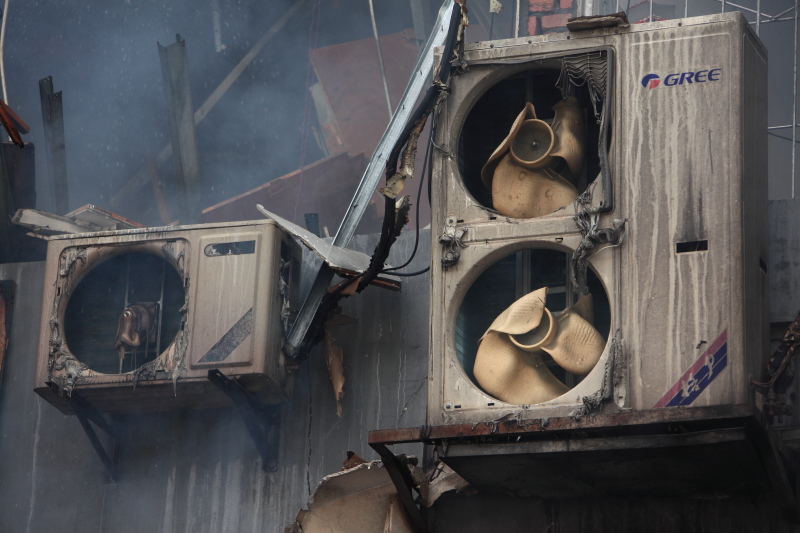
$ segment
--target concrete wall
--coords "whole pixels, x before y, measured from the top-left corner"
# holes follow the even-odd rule
[[[319,346],[295,376],[293,401],[282,405],[279,471],[268,475],[261,468],[261,459],[235,409],[202,410],[130,415],[115,419],[123,434],[118,450],[119,482],[108,484],[100,461],[75,418],[62,415],[32,391],[44,271],[42,263],[0,265],[0,279],[14,279],[18,285],[10,345],[0,391],[0,532],[35,532],[51,530],[63,532],[281,532],[295,517],[322,476],[338,471],[349,449],[369,460],[378,458],[367,445],[367,432],[372,429],[417,426],[425,423],[427,361],[428,275],[405,279],[400,294],[373,287],[343,302],[344,313],[359,318],[357,323],[335,327],[332,332],[343,349],[346,384],[342,418],[336,416],[336,405],[323,354]],[[411,252],[415,235],[407,233],[394,246],[389,263],[400,265]],[[417,257],[408,269],[419,270],[428,264],[429,232],[423,230]],[[376,236],[357,236],[352,246],[371,254]],[[316,262],[308,252],[304,256],[304,281],[307,286]],[[422,455],[419,445],[398,447],[398,451]]]
[[[368,459],[377,458],[365,444],[370,429],[419,426],[425,422],[428,296],[428,276],[406,279],[401,294],[373,288],[344,302],[344,313],[360,318],[357,323],[335,328],[334,334],[344,349],[346,384],[342,418],[338,418],[323,353],[317,348],[295,377],[294,400],[283,405],[279,472],[272,474],[262,472],[260,458],[235,409],[227,409],[131,415],[116,420],[123,433],[119,453],[120,480],[107,485],[103,468],[75,418],[63,416],[32,392],[43,275],[42,263],[0,265],[0,279],[13,279],[18,284],[10,347],[0,388],[0,532],[210,532],[281,532],[306,503],[309,493],[323,476],[338,470],[349,449]],[[703,531],[708,532],[799,531],[786,523],[770,494],[724,500],[668,499],[540,501],[480,493],[470,496],[449,494],[438,501],[428,519],[438,533],[488,530],[546,532],[576,532]],[[770,202],[772,321],[791,320],[800,306],[800,282],[794,273],[800,271],[800,202],[789,200]],[[389,261],[398,265],[412,250],[412,233],[399,240]],[[428,264],[429,233],[425,231],[412,271]],[[370,253],[375,243],[375,237],[358,237],[352,247]],[[306,286],[316,262],[306,253],[304,268]],[[398,450],[421,455],[420,446],[406,446]]]

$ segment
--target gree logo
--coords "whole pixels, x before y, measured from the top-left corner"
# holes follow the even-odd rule
[[[721,77],[721,69],[710,69],[677,73],[667,75],[664,79],[664,86],[670,86],[719,81]],[[660,75],[655,74],[647,74],[642,78],[641,83],[644,88],[651,89],[658,87],[661,83]]]
[[[659,76],[655,74],[648,74],[643,77],[641,81],[643,87],[646,88],[651,89],[655,88],[659,85],[661,80]]]

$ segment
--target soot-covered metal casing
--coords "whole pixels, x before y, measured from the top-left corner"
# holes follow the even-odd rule
[[[48,247],[35,391],[64,412],[70,412],[64,396],[75,393],[101,412],[161,411],[180,407],[201,408],[227,406],[231,401],[207,379],[209,369],[218,369],[227,376],[236,378],[265,403],[278,403],[291,397],[291,384],[281,352],[282,332],[289,320],[290,307],[295,309],[302,253],[296,243],[271,220],[138,229],[52,237]],[[126,307],[143,301],[154,302],[157,310],[147,343],[143,333],[136,354],[128,346],[121,361],[114,345],[119,319]]]
[[[445,235],[443,244],[432,238],[429,425],[473,424],[511,418],[527,419],[557,417],[603,410],[736,405],[756,402],[749,378],[763,379],[768,351],[767,165],[766,114],[767,52],[740,12],[712,16],[472,44],[463,52],[469,70],[451,78],[451,91],[438,114],[432,188],[432,232]],[[588,271],[596,277],[607,301],[606,345],[599,362],[585,377],[572,380],[569,392],[538,405],[508,405],[482,390],[473,378],[464,342],[482,335],[464,326],[462,309],[476,280],[502,259],[523,250],[553,250],[563,252],[568,261],[585,240],[574,218],[582,206],[577,203],[539,218],[513,219],[492,210],[491,194],[478,178],[482,167],[528,99],[557,82],[564,58],[601,53],[608,75],[597,117],[588,97],[581,100],[587,126],[586,148],[598,147],[597,124],[603,109],[607,122],[607,172],[601,176],[602,154],[588,157],[584,175],[574,177],[579,194],[588,188],[597,217],[587,219],[597,230],[622,228],[624,235],[618,246],[595,242],[588,255]],[[490,131],[494,113],[507,113],[509,124],[481,147],[480,134]],[[516,294],[538,289],[535,277]],[[509,80],[525,78],[527,72],[534,72],[517,90]],[[537,106],[538,118],[548,120],[546,107]],[[494,94],[497,100],[488,107],[482,98]],[[515,108],[504,111],[503,104],[517,101]],[[451,244],[460,235],[461,246]],[[506,276],[515,276],[512,264]]]

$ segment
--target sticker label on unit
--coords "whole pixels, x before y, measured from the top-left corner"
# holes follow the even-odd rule
[[[654,408],[663,407],[684,406],[689,405],[699,396],[727,365],[727,330],[725,330],[691,366],[658,402],[653,406]]]
[[[223,361],[251,334],[253,309],[251,307],[242,318],[240,318],[232,328],[226,332],[202,358],[197,363],[206,363]]]
[[[698,83],[714,82],[721,80],[722,68],[715,68],[713,69],[705,69],[694,71],[681,72],[668,74],[662,79],[660,75],[654,73],[646,74],[641,80],[642,87],[649,89],[653,89],[662,85],[662,80],[664,86],[669,87],[679,85],[686,85]]]

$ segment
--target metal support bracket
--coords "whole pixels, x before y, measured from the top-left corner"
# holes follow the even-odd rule
[[[115,483],[118,479],[116,459],[117,454],[113,453],[111,457],[106,451],[90,422],[91,421],[110,436],[114,441],[114,449],[118,440],[118,435],[117,430],[106,421],[99,412],[92,407],[75,392],[73,391],[71,395],[66,396],[68,403],[75,413],[79,421],[96,452],[103,463],[110,478]]]
[[[213,369],[208,371],[208,379],[231,399],[236,406],[258,451],[262,458],[262,468],[268,472],[277,472],[277,460],[279,429],[279,407],[275,405],[266,405],[246,389],[235,379],[229,378],[217,369]]]
[[[397,456],[389,450],[385,444],[381,443],[370,443],[370,445],[380,456],[387,470],[400,498],[402,504],[411,522],[418,533],[429,533],[420,510],[414,501],[412,490],[415,485],[407,466],[407,461],[405,455]]]

